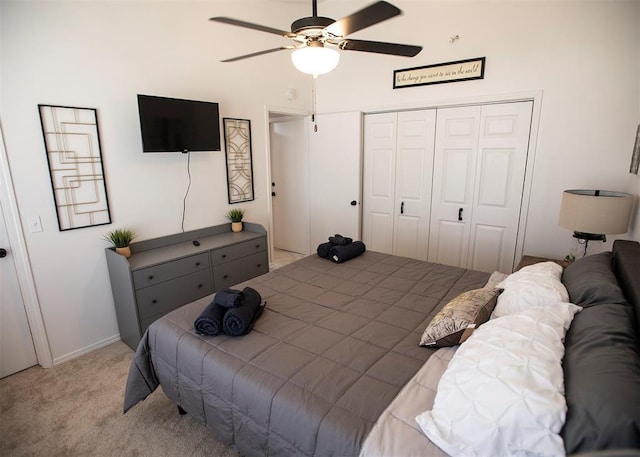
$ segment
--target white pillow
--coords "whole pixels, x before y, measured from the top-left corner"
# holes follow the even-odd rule
[[[536,306],[540,306],[550,303],[569,301],[569,295],[561,280],[563,268],[555,262],[542,262],[525,267],[508,276],[495,287],[504,289],[498,298],[497,304],[492,314],[492,318],[501,317],[512,313],[516,313]]]
[[[515,455],[558,456],[565,454],[563,442],[559,433],[565,421],[566,405],[561,361],[564,353],[563,338],[574,316],[582,308],[570,303],[554,303],[489,321],[478,328],[465,343],[460,346],[439,383],[432,411],[424,412],[416,417],[417,422],[430,440],[449,455],[480,456],[498,456]]]

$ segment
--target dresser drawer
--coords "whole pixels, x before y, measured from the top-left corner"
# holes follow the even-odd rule
[[[162,315],[180,306],[212,293],[213,291],[209,269],[200,271],[145,288],[136,291],[136,297],[138,305],[139,318],[142,320],[148,317],[158,315]]]
[[[183,275],[202,270],[209,269],[209,257],[207,252],[191,256],[168,262],[163,264],[134,271],[133,276],[134,285],[135,289],[140,289],[172,279]]]
[[[261,237],[253,240],[243,242],[211,251],[212,264],[215,265],[231,261],[259,252],[266,251],[266,237]]]
[[[225,287],[229,287],[260,275],[269,272],[267,252],[263,252],[254,254],[243,258],[220,265],[214,265],[213,273],[215,291]]]

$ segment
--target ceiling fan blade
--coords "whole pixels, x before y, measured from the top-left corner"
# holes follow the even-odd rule
[[[209,20],[242,27],[265,32],[274,34],[286,37],[296,36],[290,32],[270,27],[252,23],[231,18],[227,17],[211,17]]]
[[[266,50],[240,56],[223,60],[221,62],[225,63],[228,62],[232,62],[261,55],[267,54],[283,50],[292,49],[295,47],[293,46],[285,46]]]
[[[419,53],[423,48],[420,46],[374,41],[345,39],[340,41],[338,44],[339,49],[346,50],[369,52],[402,56],[413,57]]]
[[[344,37],[355,32],[393,17],[402,13],[401,10],[385,1],[378,1],[350,15],[338,20],[325,28],[326,31],[336,36]]]

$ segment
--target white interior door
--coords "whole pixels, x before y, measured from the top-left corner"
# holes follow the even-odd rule
[[[520,102],[478,106],[438,109],[437,119],[434,167],[438,172],[434,174],[430,240],[429,245],[429,261],[490,272],[496,270],[508,273],[512,271],[516,245],[531,123],[532,102]]]
[[[270,123],[271,181],[273,224],[272,229],[273,243],[275,248],[303,254],[309,254],[309,169],[307,133],[303,117],[289,117],[282,119],[277,119]]]
[[[434,165],[435,172],[433,181],[431,229],[428,261],[457,266],[467,266],[469,238],[477,154],[481,107],[477,106],[437,109],[437,120]]]
[[[469,259],[467,267],[481,271],[501,271],[507,273],[511,272],[513,268],[528,149],[533,102],[529,102],[483,105],[482,110],[474,194],[473,211],[469,247]]]
[[[2,207],[0,203],[0,249],[5,250],[0,252],[0,267],[0,378],[7,376],[37,364],[37,359],[22,297],[19,286],[14,262],[10,247]]]
[[[428,253],[430,208],[433,168],[435,125],[436,114],[435,110],[418,110],[398,113],[398,124],[395,175],[395,222],[393,254],[423,260],[427,260]]]
[[[309,133],[309,169],[310,247],[314,252],[319,244],[327,241],[328,237],[338,233],[356,240],[361,238],[361,216],[360,212],[362,160],[362,117],[360,112],[348,112],[350,113],[327,114],[316,116],[318,131],[313,131],[312,124],[307,117],[307,126]]]
[[[365,133],[364,146],[363,181],[363,240],[368,249],[382,253],[393,254],[394,247],[395,199],[397,128],[397,112],[366,115],[364,119]]]

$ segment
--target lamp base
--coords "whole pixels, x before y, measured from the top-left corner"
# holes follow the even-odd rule
[[[578,239],[578,243],[585,245],[584,250],[583,257],[587,255],[588,241],[599,241],[606,242],[606,234],[594,234],[582,232],[574,232],[573,237]]]

